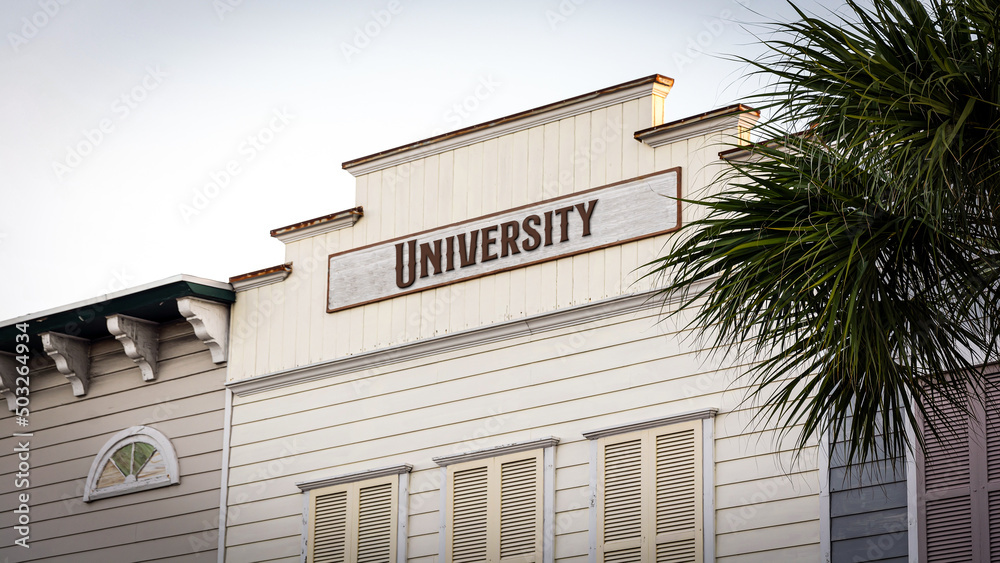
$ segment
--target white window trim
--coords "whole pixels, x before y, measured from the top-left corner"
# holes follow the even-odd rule
[[[295,483],[303,494],[303,532],[301,541],[300,562],[306,563],[308,555],[308,544],[310,520],[310,508],[313,491],[328,487],[394,475],[398,475],[397,493],[396,563],[406,563],[406,551],[407,539],[406,528],[408,517],[408,493],[409,477],[413,466],[408,464],[397,464],[373,469]]]
[[[560,438],[548,436],[543,438],[431,458],[440,468],[439,542],[438,554],[445,554],[447,550],[448,499],[450,495],[448,487],[448,466],[456,464],[529,451],[539,448],[543,449],[543,522],[542,529],[543,563],[554,563],[555,505],[555,481],[554,452]]]
[[[820,519],[820,543],[823,562],[828,563],[832,562],[832,549],[831,528],[832,524],[829,474],[831,462],[831,433],[828,429],[819,436],[818,468]]]
[[[117,433],[108,440],[95,457],[88,474],[82,501],[87,502],[173,485],[180,483],[179,466],[175,450],[167,437],[153,428],[144,426],[134,426]],[[122,447],[135,442],[152,444],[161,455],[166,466],[167,475],[146,480],[116,485],[99,490],[95,489],[101,473],[110,456]]]
[[[922,463],[922,454],[915,429],[907,417],[904,422],[904,427],[911,447],[907,448],[906,457],[907,500],[908,562],[913,563],[920,563],[920,506],[918,492],[923,487],[923,483],[918,481],[918,463]],[[922,420],[918,415],[918,420]]]
[[[703,541],[703,561],[708,562],[715,562],[715,514],[714,491],[714,421],[718,408],[708,408],[695,411],[689,411],[675,415],[620,425],[606,427],[582,433],[590,442],[590,504],[589,513],[588,562],[596,563],[598,551],[597,540],[597,495],[599,446],[598,439],[600,438],[666,426],[694,420],[702,420],[702,443]]]

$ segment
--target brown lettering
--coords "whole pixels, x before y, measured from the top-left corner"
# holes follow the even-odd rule
[[[463,268],[476,264],[476,257],[478,249],[478,244],[479,230],[469,232],[470,236],[470,244],[466,247],[466,237],[465,232],[457,236],[459,245],[460,265]]]
[[[588,236],[591,234],[590,227],[590,222],[592,214],[598,201],[597,199],[596,199],[589,202],[589,209],[587,208],[587,204],[581,203],[575,206],[583,221],[582,236]]]
[[[500,224],[501,236],[500,244],[501,248],[501,258],[510,255],[520,254],[520,251],[517,245],[517,240],[520,234],[520,227],[518,221],[511,221]]]
[[[565,242],[569,240],[568,231],[569,224],[568,215],[575,208],[571,207],[560,208],[555,210],[555,214],[560,216],[561,221],[560,224],[560,242]]]
[[[434,274],[439,274],[442,272],[441,265],[441,239],[434,241],[434,249],[432,252],[430,243],[422,243],[420,246],[421,278],[428,277],[430,274],[428,265],[433,265],[434,269]]]
[[[553,244],[552,239],[552,231],[553,227],[552,222],[553,215],[552,211],[546,211],[544,214],[544,246],[549,246]]]
[[[454,270],[454,236],[449,236],[446,240],[446,270],[450,271]]]
[[[403,249],[404,243],[399,243],[395,245],[396,251],[396,283],[399,288],[405,288],[410,286],[415,282],[416,276],[416,260],[415,256],[416,252],[416,239],[407,241],[409,260],[408,265],[409,281],[404,281],[403,268]]]
[[[536,229],[531,226],[532,221],[536,225],[540,225],[542,220],[538,215],[529,215],[522,223],[522,230],[528,235],[528,239],[522,243],[522,248],[526,251],[530,251],[536,249],[541,243],[541,235]]]
[[[498,226],[493,226],[481,229],[482,233],[482,258],[481,262],[487,262],[498,258],[497,254],[490,254],[489,246],[497,241],[491,237],[491,232],[494,232],[498,230]]]

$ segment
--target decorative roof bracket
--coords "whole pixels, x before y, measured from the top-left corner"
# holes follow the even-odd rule
[[[124,315],[118,314],[106,316],[108,330],[123,345],[126,355],[134,361],[139,367],[144,381],[155,381],[158,356],[158,327],[156,323]]]
[[[56,367],[70,382],[75,396],[84,396],[87,392],[89,385],[89,373],[90,361],[89,357],[90,345],[89,340],[72,336],[51,332],[45,332],[40,335],[45,352],[54,360]]]
[[[229,307],[224,304],[192,297],[179,297],[177,301],[179,311],[193,327],[195,334],[211,351],[213,362],[218,364],[226,361],[228,348]]]
[[[17,373],[16,369],[17,365],[14,355],[7,353],[0,352],[0,393],[6,400],[8,409],[13,412],[16,407],[16,398],[15,394]]]

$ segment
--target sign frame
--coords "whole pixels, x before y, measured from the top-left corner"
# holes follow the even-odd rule
[[[327,264],[326,313],[334,313],[370,304],[480,278],[582,254],[674,232],[682,228],[683,224],[682,201],[682,168],[677,166],[672,168],[619,181],[547,199],[444,225],[334,253],[328,255]],[[334,308],[330,308],[331,294],[330,290],[332,261],[337,257],[383,245],[389,245],[401,241],[405,241],[431,233],[482,221],[514,212],[545,205],[630,183],[631,183],[672,173],[676,174],[676,224],[666,229],[650,233],[582,249],[572,250],[525,263],[499,268],[457,279],[412,289],[405,289],[393,294]]]

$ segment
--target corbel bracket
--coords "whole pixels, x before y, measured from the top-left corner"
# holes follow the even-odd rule
[[[193,327],[196,336],[209,348],[214,363],[223,363],[227,360],[229,317],[229,309],[227,305],[192,297],[178,297],[177,302],[179,311]]]
[[[15,394],[17,371],[17,363],[13,355],[8,353],[0,352],[0,393],[6,400],[8,409],[13,412],[16,407],[16,398]]]
[[[40,334],[44,350],[55,363],[56,367],[70,382],[75,396],[84,396],[87,392],[89,385],[89,373],[90,361],[89,356],[90,344],[89,340],[72,336],[50,332]]]
[[[158,356],[158,327],[156,323],[124,315],[117,314],[106,317],[108,330],[123,345],[126,355],[134,361],[139,367],[144,381],[155,381]]]

